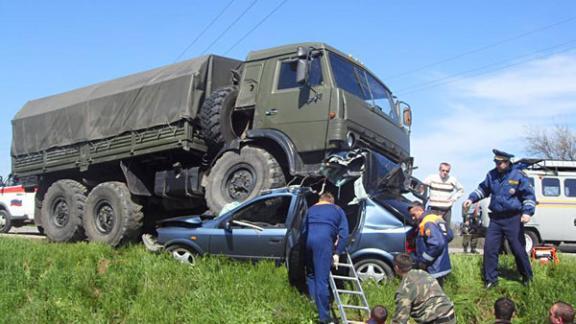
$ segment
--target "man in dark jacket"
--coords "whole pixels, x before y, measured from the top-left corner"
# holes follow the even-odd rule
[[[423,205],[418,202],[414,202],[409,206],[409,211],[414,221],[418,223],[416,242],[416,263],[420,269],[426,270],[432,277],[436,278],[441,286],[445,277],[451,272],[451,266],[448,249],[448,244],[453,238],[453,233],[442,217],[431,213],[425,214]]]
[[[535,211],[535,201],[534,190],[527,177],[517,168],[512,167],[511,160],[514,155],[494,149],[493,151],[496,167],[489,171],[485,179],[463,204],[463,208],[469,208],[472,203],[491,196],[489,208],[491,210],[489,227],[485,238],[484,251],[484,277],[486,288],[491,288],[497,284],[498,274],[497,270],[499,253],[503,237],[507,239],[515,259],[518,270],[522,276],[524,285],[528,285],[533,275],[528,256],[525,250],[524,223],[528,223]]]
[[[332,321],[329,310],[329,277],[330,269],[333,264],[337,266],[339,259],[339,255],[343,253],[348,239],[348,224],[346,216],[343,210],[338,206],[334,204],[334,196],[330,193],[323,193],[320,197],[319,202],[310,208],[306,217],[305,230],[306,248],[305,252],[306,264],[306,271],[307,283],[309,294],[314,300],[318,310],[320,323],[331,323]]]

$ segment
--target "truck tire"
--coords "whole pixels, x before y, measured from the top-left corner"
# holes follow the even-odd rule
[[[206,199],[208,207],[216,214],[227,204],[235,201],[240,202],[255,197],[263,190],[280,187],[285,185],[285,178],[279,163],[272,155],[263,149],[251,146],[246,146],[241,149],[239,154],[234,151],[225,152],[216,162],[212,168],[206,188]]]
[[[65,179],[54,182],[48,189],[44,197],[41,210],[42,216],[42,226],[48,239],[54,242],[72,242],[82,240],[85,238],[84,230],[82,226],[82,217],[83,217],[87,191],[86,187],[74,180]]]
[[[238,88],[233,86],[216,89],[204,102],[200,111],[200,123],[202,134],[206,143],[210,146],[217,148],[221,147],[224,143],[228,143],[236,138],[240,137],[248,125],[249,121],[243,114],[234,114],[235,101],[238,95]]]
[[[12,226],[10,213],[6,210],[4,209],[0,209],[0,233],[8,233],[10,230]]]
[[[121,182],[105,182],[97,186],[90,192],[86,201],[86,211],[83,220],[83,224],[89,241],[106,243],[112,246],[118,246],[124,243],[136,241],[140,237],[144,216],[142,210],[142,206],[133,201],[127,185]]]

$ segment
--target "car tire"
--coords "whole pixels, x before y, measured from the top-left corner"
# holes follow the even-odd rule
[[[285,178],[280,165],[276,159],[269,153],[261,148],[250,146],[244,146],[239,153],[232,151],[225,152],[216,162],[212,168],[206,188],[206,199],[208,207],[217,215],[226,204],[236,201],[240,202],[255,197],[263,190],[281,187],[285,185]]]
[[[48,189],[44,197],[41,213],[42,225],[48,239],[53,242],[73,242],[83,240],[85,236],[84,230],[82,224],[82,216],[83,218],[87,188],[77,181],[67,179],[55,181]]]
[[[225,143],[228,143],[242,135],[249,125],[250,119],[245,112],[234,112],[235,104],[238,94],[238,88],[234,86],[230,86],[215,90],[204,102],[200,110],[200,124],[203,136],[208,146],[213,148],[212,151],[215,151]]]
[[[358,276],[361,281],[373,280],[379,283],[386,281],[394,277],[394,273],[392,269],[386,262],[379,259],[373,258],[368,258],[364,259],[360,259],[359,261],[354,262],[354,267]]]
[[[198,254],[195,250],[190,247],[184,245],[177,244],[166,247],[166,251],[176,260],[180,262],[185,264],[194,265],[198,256]]]
[[[86,201],[86,212],[83,221],[84,227],[89,241],[105,243],[112,246],[118,246],[124,243],[136,241],[140,237],[144,216],[142,210],[142,206],[133,201],[128,187],[123,182],[106,182],[98,185],[90,192]]]
[[[532,248],[540,244],[540,240],[537,234],[533,231],[529,230],[525,230],[524,234],[526,243],[526,252],[530,255]]]
[[[10,230],[12,226],[11,217],[10,213],[6,210],[4,209],[0,209],[0,233],[8,233]]]

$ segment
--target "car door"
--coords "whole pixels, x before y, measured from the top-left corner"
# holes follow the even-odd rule
[[[281,259],[284,254],[284,241],[286,234],[286,220],[292,199],[291,195],[274,195],[257,199],[234,211],[222,220],[217,229],[210,237],[209,252],[213,254],[220,254],[242,259]]]
[[[304,239],[301,235],[302,231],[303,222],[307,213],[307,203],[304,194],[301,194],[297,197],[295,205],[289,217],[288,230],[286,234],[285,255],[285,260],[288,272],[289,283],[302,291],[306,291],[305,269],[304,250]]]

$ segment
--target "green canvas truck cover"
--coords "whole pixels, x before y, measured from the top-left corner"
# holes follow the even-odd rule
[[[231,84],[232,76],[231,70],[238,68],[242,62],[224,57],[210,55],[197,58],[85,87],[61,94],[30,101],[18,112],[12,121],[13,130],[12,149],[12,156],[19,156],[69,145],[113,137],[125,133],[173,123],[183,119],[194,119],[204,96],[217,88]]]

